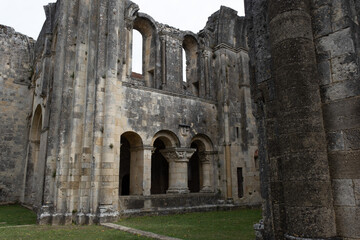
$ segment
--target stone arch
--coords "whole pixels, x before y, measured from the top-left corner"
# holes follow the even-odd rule
[[[141,137],[137,133],[133,132],[126,132],[121,135],[120,159],[119,174],[119,195],[141,195],[143,191],[142,186],[143,179],[144,157],[144,152],[143,143]]]
[[[165,149],[175,148],[180,145],[179,139],[177,137],[172,131],[162,130],[154,135],[152,142],[154,149],[151,159],[151,194],[165,194],[169,187],[169,164],[166,158],[162,155],[161,151]]]
[[[24,199],[25,203],[31,205],[38,204],[42,204],[36,202],[36,199],[43,199],[38,195],[43,193],[39,191],[39,184],[38,180],[43,179],[44,171],[39,171],[41,162],[39,161],[40,151],[41,136],[43,123],[43,117],[41,105],[38,105],[34,112],[30,131],[28,156],[26,174],[26,181]]]
[[[157,40],[157,36],[156,25],[152,18],[142,13],[138,13],[136,18],[134,19],[133,26],[133,30],[137,30],[141,34],[143,38],[142,49],[142,77],[147,87],[151,87],[154,86],[156,59]]]
[[[167,130],[162,130],[158,132],[154,135],[152,142],[152,145],[154,145],[155,140],[158,139],[159,139],[165,143],[166,148],[173,148],[178,147],[180,146],[180,142],[179,139],[176,134],[171,131]]]
[[[186,69],[186,78],[187,86],[194,96],[199,96],[200,88],[199,76],[198,61],[199,63],[198,58],[199,46],[198,41],[196,37],[190,34],[186,34],[184,37],[182,45],[186,56],[183,56],[183,58],[186,58],[186,66],[182,67]],[[182,77],[185,78],[185,76]]]
[[[199,134],[194,136],[191,142],[191,148],[197,149],[192,156],[189,161],[188,170],[188,184],[190,192],[212,192],[213,187],[212,186],[211,181],[213,177],[212,174],[212,165],[213,145],[209,137],[203,134]]]

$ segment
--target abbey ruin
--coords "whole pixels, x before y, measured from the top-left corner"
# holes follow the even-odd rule
[[[229,206],[246,206],[263,205],[263,219],[256,227],[257,239],[271,240],[360,239],[360,0],[245,0],[246,17],[239,17],[236,11],[223,6],[209,18],[204,28],[196,34],[160,23],[139,9],[138,5],[128,0],[60,0],[45,7],[47,17],[37,41],[16,32],[11,27],[0,26],[0,203],[19,202],[36,210],[39,224],[89,224],[111,221],[125,215],[196,211]],[[142,34],[142,73],[133,72],[133,34],[135,30]]]
[[[133,2],[120,0],[104,1],[100,0],[82,1],[62,0],[45,7],[47,19],[36,42],[2,25],[0,34],[1,74],[1,137],[0,202],[20,202],[37,210],[39,223],[64,224],[72,223],[85,224],[112,221],[122,215],[152,213],[160,213],[214,209],[222,205],[261,205],[259,170],[258,168],[256,126],[252,111],[248,54],[245,18],[237,16],[237,12],[224,6],[209,18],[204,29],[197,34],[187,31],[183,31],[155,21],[152,17],[139,11],[139,6]],[[134,31],[141,32],[143,55],[142,73],[133,73],[132,68],[132,40]],[[186,57],[186,67],[182,65],[182,59]],[[187,68],[183,77],[183,67]]]

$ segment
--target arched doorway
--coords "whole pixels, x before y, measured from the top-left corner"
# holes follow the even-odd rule
[[[190,192],[214,192],[213,185],[213,179],[214,181],[213,172],[213,163],[212,161],[214,152],[213,151],[213,145],[211,141],[207,136],[202,134],[198,134],[192,139],[191,144],[191,148],[197,149],[189,161],[188,176],[188,180],[189,178],[188,184]]]
[[[122,133],[120,141],[121,143],[120,152],[120,156],[119,179],[119,195],[123,196],[132,195],[141,195],[143,190],[142,191],[143,170],[143,144],[140,136],[133,132],[127,132],[123,134]]]
[[[38,197],[39,192],[38,181],[36,176],[40,176],[44,177],[42,173],[38,172],[39,167],[39,159],[40,145],[42,126],[42,112],[40,104],[36,109],[34,115],[32,122],[30,133],[29,146],[28,158],[26,174],[25,196],[24,200],[27,204],[31,205],[38,204],[42,203],[35,203],[36,199],[43,199]]]
[[[180,145],[179,141],[177,137],[173,132],[166,130],[162,130],[155,134],[153,140],[153,144],[154,150],[151,159],[151,194],[165,194],[169,188],[170,172],[170,168],[168,160],[164,156],[161,152],[166,149],[174,149]]]

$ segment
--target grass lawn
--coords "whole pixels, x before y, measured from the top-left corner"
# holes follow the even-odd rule
[[[32,239],[41,240],[41,239],[46,240],[50,239],[57,240],[70,240],[74,239],[79,240],[112,240],[116,239],[127,240],[148,239],[147,238],[135,236],[118,230],[109,229],[99,226],[94,225],[90,226],[74,226],[76,225],[68,226],[37,226],[23,227],[0,228],[0,239],[3,240],[34,240]]]
[[[41,239],[68,240],[72,239],[83,240],[107,240],[120,239],[124,240],[147,239],[145,238],[136,236],[116,230],[109,229],[99,226],[42,226],[36,225],[36,214],[33,212],[27,209],[17,205],[11,205],[7,206],[0,206],[0,240],[16,240]],[[30,225],[34,223],[34,226],[20,227],[13,227],[17,225]]]
[[[137,217],[119,220],[118,224],[146,231],[148,231],[164,235],[184,239],[208,240],[212,239],[241,240],[253,240],[255,237],[253,228],[253,224],[257,222],[261,219],[261,210],[257,209],[242,209],[238,210],[213,212],[193,213],[166,216],[159,216]]]
[[[33,212],[25,208],[18,205],[7,205],[5,206],[0,206],[0,227],[9,226],[19,225],[23,225],[36,224],[36,214]]]

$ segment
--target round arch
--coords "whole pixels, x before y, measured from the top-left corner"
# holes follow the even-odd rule
[[[178,147],[180,146],[180,142],[179,139],[176,134],[171,131],[167,130],[161,130],[154,135],[151,145],[153,146],[156,140],[159,139],[163,142],[166,148],[171,148]]]
[[[143,151],[143,142],[141,138],[136,132],[129,131],[122,134],[120,138],[121,147],[120,148],[120,153],[119,176],[119,195],[139,195],[143,194],[142,184],[143,178],[142,170],[143,168],[143,161],[144,156]]]

